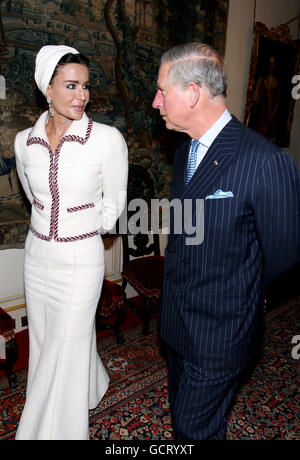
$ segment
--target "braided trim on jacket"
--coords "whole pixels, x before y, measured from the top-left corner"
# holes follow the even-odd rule
[[[99,230],[97,230],[84,234],[67,237],[58,237],[59,204],[60,199],[58,183],[57,181],[60,152],[64,142],[72,142],[76,141],[83,145],[87,142],[91,134],[93,125],[93,120],[89,118],[86,134],[84,140],[81,136],[73,135],[67,135],[62,138],[55,151],[53,152],[48,142],[41,138],[37,137],[30,137],[30,132],[26,144],[28,146],[35,144],[39,144],[48,149],[50,156],[50,161],[49,174],[48,178],[50,191],[52,199],[50,222],[50,228],[49,235],[44,235],[34,229],[32,225],[30,225],[30,229],[35,236],[45,241],[49,241],[53,239],[58,242],[71,242],[81,240],[95,236],[99,234]]]

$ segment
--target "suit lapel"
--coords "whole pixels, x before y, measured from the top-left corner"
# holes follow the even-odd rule
[[[184,160],[184,168],[180,175],[183,176],[183,193],[177,196],[182,199],[187,198],[205,198],[208,192],[210,192],[214,182],[218,181],[220,177],[225,171],[234,159],[237,150],[237,146],[243,126],[234,116],[230,122],[226,125],[211,145],[188,185],[185,187],[185,175],[189,150],[187,150]]]
[[[190,142],[183,143],[178,152],[177,164],[173,180],[172,193],[172,199],[180,199],[182,203],[184,199],[204,199],[208,194],[212,194],[217,190],[219,178],[226,172],[230,164],[235,160],[236,156],[240,150],[239,148],[242,129],[245,127],[234,117],[230,121],[219,134],[210,147],[189,183],[185,185],[185,179],[189,152]],[[175,244],[180,235],[175,234],[171,231],[169,238],[169,244]],[[170,224],[172,229],[173,223]]]

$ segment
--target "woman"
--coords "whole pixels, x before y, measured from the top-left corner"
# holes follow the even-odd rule
[[[20,440],[89,440],[88,410],[97,406],[107,390],[109,379],[97,353],[94,319],[104,277],[104,250],[100,233],[111,230],[124,207],[127,184],[127,149],[124,139],[116,128],[94,122],[85,115],[85,108],[89,100],[89,83],[88,60],[72,47],[47,45],[40,50],[36,59],[35,81],[47,99],[50,110],[42,114],[33,128],[18,133],[14,142],[18,175],[32,207],[31,223],[25,246],[25,292],[29,326],[30,350],[26,401],[16,438]]]

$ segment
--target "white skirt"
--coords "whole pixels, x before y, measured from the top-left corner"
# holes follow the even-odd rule
[[[29,332],[29,362],[26,401],[16,436],[16,440],[89,440],[89,409],[97,407],[108,387],[109,379],[96,349],[95,314],[101,291],[104,274],[104,249],[101,237],[97,236],[80,241],[67,243],[48,242],[39,239],[29,231],[25,247],[25,290]]]

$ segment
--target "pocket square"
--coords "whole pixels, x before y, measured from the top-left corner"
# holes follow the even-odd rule
[[[212,199],[229,198],[234,197],[233,193],[230,191],[225,192],[221,190],[217,190],[213,195],[209,195],[204,198],[207,199]]]

